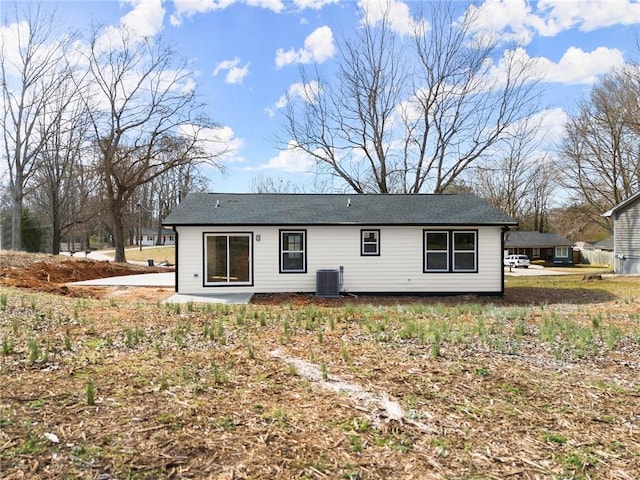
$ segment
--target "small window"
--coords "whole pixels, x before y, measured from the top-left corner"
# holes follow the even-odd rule
[[[569,256],[568,249],[569,248],[565,246],[563,247],[556,246],[558,247],[555,247],[555,257],[560,258],[566,258]]]
[[[361,230],[361,256],[380,256],[380,230]]]
[[[280,273],[306,273],[306,231],[280,231]]]

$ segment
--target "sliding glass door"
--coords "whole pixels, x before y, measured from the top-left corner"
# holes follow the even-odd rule
[[[237,285],[248,285],[252,283],[251,252],[251,233],[218,233],[214,234],[205,234],[205,285],[219,286],[232,284]]]

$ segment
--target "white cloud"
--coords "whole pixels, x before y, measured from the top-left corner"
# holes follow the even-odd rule
[[[603,47],[599,47],[591,52],[586,52],[577,47],[569,47],[557,64],[543,57],[539,57],[535,59],[539,67],[546,73],[544,81],[549,82],[556,82],[564,84],[588,84],[593,83],[597,80],[598,76],[609,72],[615,67],[622,65],[624,62],[623,54],[620,50]]]
[[[576,27],[583,31],[589,31],[618,24],[629,25],[640,23],[640,3],[634,0],[584,0],[578,1],[556,0],[539,0],[537,8],[545,19],[544,27],[539,30],[541,34],[551,36],[568,29]]]
[[[563,137],[565,125],[568,119],[567,113],[561,108],[554,108],[552,109],[544,109],[536,113],[532,117],[533,124],[539,124],[538,134],[541,144],[548,145],[557,145]]]
[[[199,146],[210,154],[227,163],[241,161],[238,153],[244,146],[243,140],[236,137],[234,132],[229,126],[221,126],[209,128],[205,128],[190,124],[183,124],[178,127],[178,134],[193,139],[197,139]]]
[[[599,47],[591,52],[585,52],[577,47],[569,47],[557,64],[545,57],[530,57],[524,48],[519,47],[513,50],[505,50],[501,59],[493,65],[484,83],[487,87],[499,85],[503,85],[507,78],[508,65],[515,63],[522,65],[532,62],[532,81],[537,79],[545,83],[559,83],[567,85],[578,84],[590,84],[596,82],[600,75],[608,73],[614,68],[623,64],[624,60],[622,52],[614,48]]]
[[[370,25],[374,25],[386,18],[389,20],[391,28],[399,34],[408,35],[412,34],[415,30],[417,25],[411,16],[409,6],[402,1],[396,0],[358,0],[358,6],[364,13],[363,22]],[[420,29],[427,31],[429,27],[424,23]]]
[[[536,3],[524,0],[487,0],[479,6],[473,5],[469,7],[470,11],[478,15],[478,30],[499,33],[505,41],[515,40],[525,44],[529,44],[535,35],[553,37],[564,31],[576,28],[586,32],[616,25],[627,25],[640,24],[640,2],[633,0],[541,0]]]
[[[321,63],[334,55],[335,51],[335,46],[333,40],[333,33],[328,25],[318,28],[305,39],[304,47],[296,51],[293,49],[286,51],[282,49],[278,49],[276,53],[276,65],[279,69],[289,64],[310,63],[314,62]]]
[[[170,17],[172,25],[177,26],[181,25],[184,17],[189,18],[197,14],[210,12],[211,11],[224,9],[236,3],[241,3],[241,0],[177,0],[173,0],[175,11]],[[284,3],[280,0],[242,0],[243,3],[253,7],[257,7],[267,9],[279,14],[284,8]]]
[[[154,36],[162,29],[164,18],[165,10],[162,5],[162,0],[129,0],[127,2],[134,8],[120,20],[121,25],[141,38]]]
[[[232,60],[226,60],[219,63],[215,68],[213,74],[214,76],[218,75],[221,71],[227,71],[225,78],[225,82],[231,84],[240,84],[249,72],[249,63],[243,66],[239,66],[241,60],[237,57]]]
[[[294,0],[294,4],[301,10],[306,9],[320,10],[325,6],[331,4],[337,4],[339,0]]]
[[[281,12],[284,8],[284,3],[280,0],[244,0],[248,4],[246,5],[263,8],[277,13]]]
[[[474,26],[478,31],[492,32],[496,33],[500,31],[503,41],[516,41],[522,44],[526,44],[530,43],[533,37],[533,33],[532,24],[541,24],[540,20],[532,14],[530,4],[524,0],[487,0],[479,6],[471,5],[468,10],[470,14],[476,18]]]
[[[280,99],[276,102],[275,107],[279,109],[284,108],[287,104],[289,99],[298,98],[302,99],[306,103],[314,103],[322,91],[320,84],[316,81],[311,82],[306,84],[299,82],[290,85],[287,91],[287,94],[280,97]]]
[[[258,165],[257,170],[274,169],[292,173],[304,173],[312,171],[315,165],[314,159],[307,154],[296,148],[294,143],[290,142],[286,150],[280,151],[278,155],[272,158],[266,164]]]

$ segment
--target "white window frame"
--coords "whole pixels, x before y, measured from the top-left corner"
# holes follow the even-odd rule
[[[453,256],[451,268],[453,272],[477,272],[477,267],[478,245],[477,238],[478,236],[476,231],[467,231],[461,230],[459,231],[452,231],[451,234],[452,239],[451,243],[451,247],[453,254]],[[474,246],[473,250],[455,250],[455,237],[459,234],[466,234],[464,235],[472,234]],[[468,254],[472,252],[473,254],[473,268],[469,269],[463,268],[456,268],[456,254]]]
[[[423,268],[425,273],[442,273],[450,271],[450,257],[449,253],[450,247],[450,238],[449,231],[445,230],[425,230],[423,235],[424,241],[424,252],[425,250],[424,263]],[[427,236],[430,234],[445,234],[447,241],[447,245],[445,250],[428,250],[428,245]],[[429,269],[427,265],[428,265],[428,257],[430,253],[446,253],[446,267],[443,269]]]
[[[554,256],[557,258],[568,258],[569,256],[569,247],[563,246],[558,246],[554,247]]]
[[[361,232],[361,256],[380,256],[380,229],[362,229]],[[365,250],[365,245],[375,245],[375,251],[371,252]],[[368,235],[373,233],[375,236],[375,240],[371,241],[366,238]]]
[[[279,255],[279,261],[280,273],[307,273],[306,241],[306,230],[280,230]],[[285,269],[284,262],[285,254],[293,254],[291,253],[302,254],[302,269]],[[284,247],[285,242],[284,241],[285,235],[289,234],[299,234],[302,236],[301,241],[301,250],[285,250]]]

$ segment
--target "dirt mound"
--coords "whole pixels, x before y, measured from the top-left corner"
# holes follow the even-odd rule
[[[0,256],[0,284],[46,292],[74,296],[88,296],[95,297],[95,289],[87,289],[83,287],[73,287],[65,284],[72,282],[117,276],[147,273],[154,273],[172,271],[162,267],[152,267],[72,257],[50,255],[46,254],[31,254],[20,252],[1,251]]]

